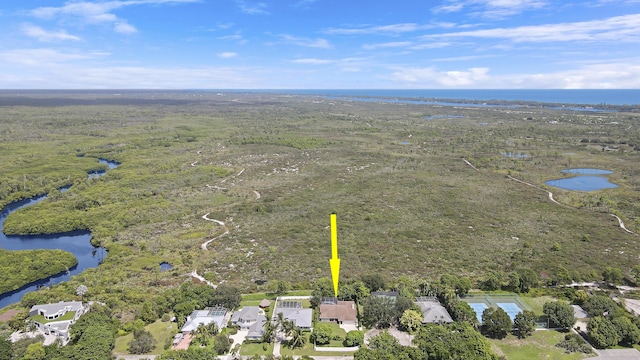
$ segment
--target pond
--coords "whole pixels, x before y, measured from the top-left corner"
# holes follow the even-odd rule
[[[606,170],[587,168],[578,168],[574,169],[569,169],[561,171],[564,173],[573,174],[577,174],[578,176],[567,178],[547,181],[545,184],[567,190],[578,191],[585,191],[585,192],[601,190],[611,188],[616,188],[619,186],[613,183],[612,183],[604,176],[597,176],[600,175],[608,175],[613,173],[612,171]]]
[[[160,270],[163,271],[167,271],[173,269],[173,265],[167,262],[161,262],[160,265]]]
[[[5,235],[3,231],[3,224],[9,214],[23,208],[34,205],[46,199],[46,195],[41,195],[36,197],[15,202],[8,205],[0,211],[0,248],[10,250],[58,249],[70,252],[76,257],[78,264],[64,272],[28,284],[17,290],[0,294],[0,308],[19,302],[26,293],[36,290],[43,286],[48,286],[67,281],[73,276],[79,274],[89,268],[97,267],[104,259],[107,253],[103,247],[95,247],[90,243],[91,233],[87,231],[78,231],[56,234],[28,235]],[[117,167],[119,163],[100,158],[99,162],[108,165],[110,169]],[[107,172],[103,171],[99,174],[95,173],[88,174],[90,179],[104,175]],[[68,189],[68,185],[60,190]]]

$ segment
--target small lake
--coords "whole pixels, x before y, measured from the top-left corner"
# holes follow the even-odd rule
[[[598,169],[584,168],[578,168],[574,169],[563,170],[562,173],[577,174],[578,176],[567,178],[547,181],[545,184],[567,190],[587,192],[619,187],[619,186],[609,181],[606,176],[600,176],[603,175],[608,175],[614,173],[611,171]]]
[[[160,270],[163,271],[168,271],[172,269],[173,269],[173,265],[170,265],[172,264],[166,262],[162,262],[161,264],[160,262]]]
[[[562,170],[563,173],[575,174],[586,175],[608,175],[613,174],[613,171],[599,169],[587,168],[573,168],[575,169],[570,169]]]
[[[32,198],[11,203],[0,211],[0,248],[8,250],[59,249],[70,252],[76,257],[78,264],[66,271],[29,284],[17,290],[0,294],[0,308],[19,302],[26,293],[34,291],[43,286],[49,286],[70,280],[72,276],[77,275],[87,269],[96,267],[103,261],[107,254],[106,250],[101,247],[95,247],[90,243],[91,233],[87,231],[76,231],[58,234],[26,235],[15,235],[8,236],[2,231],[4,222],[9,214],[23,208],[34,205],[46,199],[46,195],[42,195]],[[100,163],[107,165],[111,169],[117,167],[120,163],[99,158]],[[105,175],[105,171],[93,172],[88,175],[90,179]],[[60,189],[68,189],[68,186]]]

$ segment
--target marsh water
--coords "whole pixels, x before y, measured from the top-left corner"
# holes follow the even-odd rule
[[[106,255],[105,249],[101,247],[94,247],[90,242],[92,234],[88,231],[77,231],[55,234],[29,235],[5,235],[3,231],[3,224],[9,214],[20,209],[34,205],[46,199],[46,195],[41,195],[36,197],[15,202],[8,205],[0,211],[0,248],[7,250],[61,249],[72,253],[78,261],[77,265],[61,273],[33,282],[13,291],[0,294],[0,308],[19,302],[26,293],[36,290],[44,286],[48,286],[67,281],[73,276],[79,274],[89,268],[97,267],[104,259]],[[117,167],[120,163],[104,159],[99,159],[100,163],[107,165],[111,169]],[[92,179],[105,175],[105,170],[89,172],[88,178]]]
[[[612,171],[599,169],[587,168],[576,168],[574,169],[567,169],[562,171],[563,173],[579,175],[572,177],[547,181],[545,184],[567,190],[578,191],[585,191],[585,192],[601,190],[611,188],[616,188],[619,186],[610,182],[605,175],[608,175],[614,173]]]

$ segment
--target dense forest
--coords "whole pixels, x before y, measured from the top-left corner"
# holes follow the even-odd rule
[[[0,285],[0,294],[18,289],[24,285],[46,277],[66,271],[77,264],[77,260],[71,253],[60,250],[35,250],[13,251],[4,250],[0,249],[0,273],[3,274],[3,279]]]

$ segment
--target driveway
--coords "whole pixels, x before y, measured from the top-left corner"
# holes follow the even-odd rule
[[[640,360],[640,352],[635,349],[610,349],[608,350],[597,350],[598,355],[597,357],[587,358],[590,360]]]
[[[348,333],[349,331],[358,330],[357,326],[356,325],[344,324],[340,324],[339,327],[344,330]]]
[[[232,335],[229,336],[229,338],[233,339],[233,343],[232,347],[236,345],[237,344],[242,344],[246,338],[247,334],[248,334],[248,330],[238,330],[238,331],[236,334]]]

